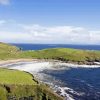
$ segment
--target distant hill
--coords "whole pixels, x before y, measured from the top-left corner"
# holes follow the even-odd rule
[[[3,43],[0,42],[0,52],[15,52],[19,50],[19,48],[15,46],[9,44]]]
[[[17,56],[18,51],[19,53],[19,48],[18,48],[15,46],[9,45],[11,44],[1,43],[0,41],[0,58],[1,60],[5,59],[9,59],[14,57],[15,59]]]
[[[82,50],[75,49],[65,48],[55,48],[53,49],[46,49],[42,50],[30,51],[26,51],[22,52],[22,55],[28,57],[42,59],[54,59],[63,61],[68,62],[82,64],[93,64],[93,62],[100,62],[100,51],[96,51]]]
[[[10,59],[26,58],[30,58],[35,59],[33,58],[40,59],[54,59],[61,60],[67,62],[72,62],[80,64],[93,64],[93,62],[100,62],[100,51],[84,50],[75,49],[65,48],[54,48],[50,49],[36,50],[25,51],[19,50],[21,49],[15,46],[3,43],[0,43],[0,58],[1,60]]]

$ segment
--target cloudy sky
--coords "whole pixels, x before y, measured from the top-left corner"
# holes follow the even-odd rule
[[[15,43],[31,43],[60,44],[100,44],[100,1],[98,0],[0,0],[0,42]]]

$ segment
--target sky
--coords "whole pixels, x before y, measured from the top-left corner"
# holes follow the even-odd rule
[[[0,42],[15,43],[32,43],[51,44],[94,44],[99,45],[100,43],[100,0],[0,0]]]

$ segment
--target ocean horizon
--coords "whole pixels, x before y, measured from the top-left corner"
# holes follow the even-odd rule
[[[87,45],[83,44],[85,45],[81,44],[83,45],[75,44],[26,44],[22,43],[24,44],[20,43],[9,43],[20,48],[22,49],[20,50],[39,50],[51,48],[69,48],[76,49],[89,50],[100,50],[100,45]]]

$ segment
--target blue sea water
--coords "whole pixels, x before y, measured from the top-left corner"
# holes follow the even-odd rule
[[[100,50],[100,45],[80,45],[66,44],[11,44],[14,45],[22,49],[23,50],[38,50],[50,48],[71,48],[78,49],[91,50]]]
[[[70,68],[72,69],[56,70],[57,71],[53,70],[46,70],[41,73],[46,73],[44,74],[52,76],[55,80],[51,80],[51,82],[55,82],[53,83],[61,87],[66,87],[70,88],[70,89],[66,89],[65,90],[66,93],[72,96],[73,99],[74,97],[74,100],[100,100],[100,68]],[[72,91],[70,90],[71,89],[72,89]],[[50,82],[50,79],[49,80]]]

